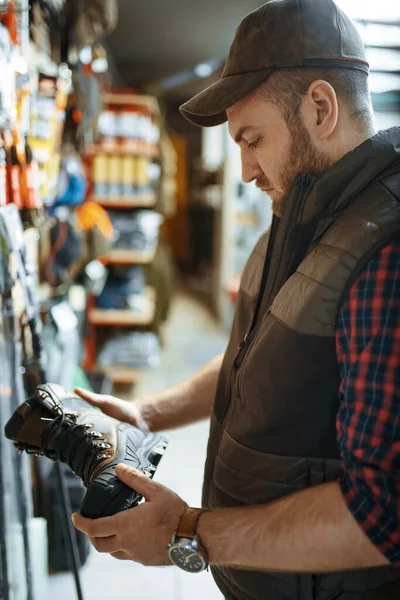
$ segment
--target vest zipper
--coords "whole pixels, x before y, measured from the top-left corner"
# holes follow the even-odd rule
[[[232,365],[232,378],[236,371],[235,388],[237,392],[237,387],[238,371],[241,366],[246,355],[249,347],[255,336],[257,328],[256,324],[265,289],[269,271],[273,250],[275,240],[280,221],[278,217],[274,216],[272,222],[271,229],[264,266],[255,308],[250,327],[244,338],[238,347],[238,350]]]
[[[246,357],[249,353],[256,339],[256,335],[258,331],[260,326],[263,325],[267,318],[271,312],[271,309],[268,310],[264,317],[258,325],[258,326],[254,328],[252,332],[246,336],[241,345],[241,350],[238,354],[234,364],[236,372],[235,389],[238,396],[240,397],[239,389],[243,374],[243,369],[238,370],[242,365]]]

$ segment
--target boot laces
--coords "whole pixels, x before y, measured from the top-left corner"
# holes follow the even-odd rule
[[[110,449],[111,445],[107,443],[102,433],[92,429],[93,425],[89,423],[75,423],[78,417],[78,413],[70,412],[65,411],[62,404],[52,397],[52,404],[54,409],[58,414],[49,423],[42,436],[40,450],[40,454],[46,456],[52,460],[56,460],[60,458],[60,452],[53,450],[48,450],[48,446],[50,441],[58,437],[67,427],[71,434],[71,439],[77,440],[66,448],[62,453],[62,460],[71,466],[77,451],[82,448],[82,442],[85,442],[86,448],[82,459],[73,474],[82,479],[86,486],[90,478],[90,474],[100,461],[112,456],[104,451]],[[81,435],[75,436],[72,433],[78,430]]]

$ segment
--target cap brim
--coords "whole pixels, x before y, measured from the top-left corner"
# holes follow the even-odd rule
[[[264,70],[227,76],[223,77],[187,102],[180,107],[180,111],[185,118],[194,124],[203,127],[210,127],[220,125],[227,121],[227,115],[225,111],[252,91],[266,79],[273,69],[266,69]]]

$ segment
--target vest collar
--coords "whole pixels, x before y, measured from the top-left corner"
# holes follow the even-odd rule
[[[400,160],[400,127],[394,127],[387,130],[382,130],[343,157],[336,163],[320,178],[316,180],[312,189],[302,202],[302,209],[298,208],[297,213],[297,223],[306,224],[324,217],[338,213],[346,206],[366,187],[371,183],[393,163]],[[289,194],[288,205],[290,200],[299,201],[298,194]],[[293,214],[291,208],[287,207],[289,212]],[[304,179],[304,174],[297,176]]]

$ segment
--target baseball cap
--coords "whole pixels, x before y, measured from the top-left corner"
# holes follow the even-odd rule
[[[181,106],[180,110],[184,117],[196,125],[207,127],[219,125],[227,120],[226,110],[256,88],[275,70],[290,67],[301,67],[346,68],[360,70],[368,74],[369,68],[362,40],[353,22],[332,0],[271,0],[244,18],[238,27],[221,77],[218,81]]]

